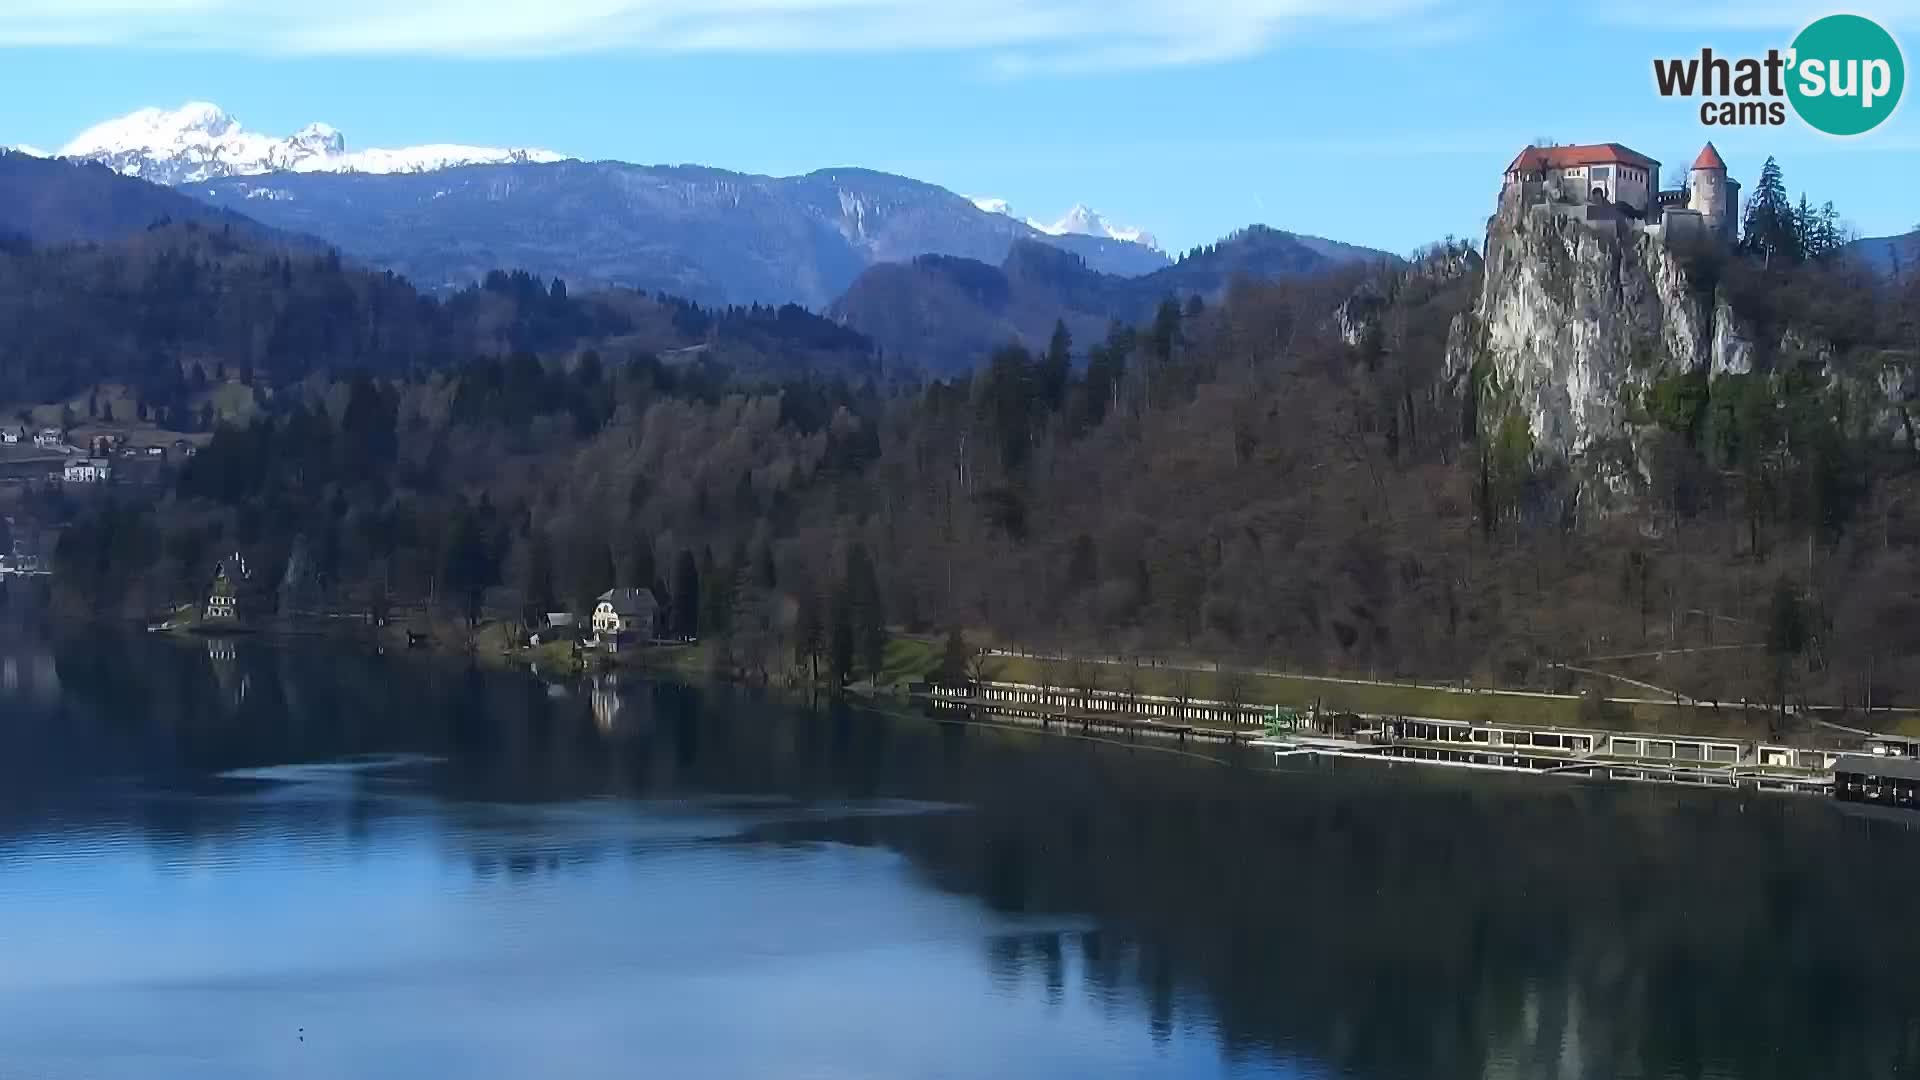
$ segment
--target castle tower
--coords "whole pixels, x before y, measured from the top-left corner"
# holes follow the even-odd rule
[[[1736,239],[1739,204],[1738,197],[1739,184],[1729,178],[1726,165],[1710,141],[1704,146],[1690,168],[1688,208],[1701,213],[1708,232],[1729,245]]]

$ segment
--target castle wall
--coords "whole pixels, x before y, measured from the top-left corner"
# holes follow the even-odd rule
[[[1713,225],[1699,212],[1689,208],[1669,207],[1664,211],[1658,224],[1647,227],[1646,232],[1676,249],[1684,250],[1702,247],[1713,240],[1715,232]]]
[[[1624,236],[1640,230],[1659,242],[1683,251],[1730,245],[1737,235],[1738,184],[1718,169],[1693,169],[1689,188],[1665,193],[1657,189],[1658,175],[1654,170],[1616,164],[1609,166],[1609,173],[1596,181],[1592,166],[1546,170],[1542,173],[1508,172],[1502,186],[1501,213],[1539,220],[1553,218],[1581,223],[1590,229]],[[1589,202],[1591,191],[1597,185],[1610,196],[1605,202]]]
[[[1648,209],[1652,199],[1652,185],[1658,181],[1649,171],[1635,167],[1622,167],[1614,188],[1616,201],[1628,204],[1644,212]]]
[[[1559,198],[1582,203],[1587,202],[1594,188],[1599,188],[1605,192],[1609,201],[1627,204],[1644,213],[1649,206],[1652,196],[1651,184],[1654,179],[1649,171],[1635,167],[1616,164],[1602,167],[1608,170],[1604,178],[1596,178],[1594,166],[1589,166],[1549,171],[1543,186]]]

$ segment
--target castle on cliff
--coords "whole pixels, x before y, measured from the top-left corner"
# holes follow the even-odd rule
[[[1714,244],[1731,247],[1737,235],[1739,183],[1729,178],[1727,168],[1711,141],[1704,146],[1690,168],[1685,189],[1659,191],[1660,162],[1617,143],[1542,147],[1529,145],[1507,166],[1501,196],[1502,210],[1542,207],[1555,214],[1584,221],[1624,223],[1678,245]]]

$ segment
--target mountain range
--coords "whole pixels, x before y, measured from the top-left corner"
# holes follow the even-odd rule
[[[341,132],[317,123],[283,139],[251,132],[218,105],[195,101],[174,110],[147,108],[90,128],[59,149],[59,156],[99,162],[125,175],[190,189],[194,197],[235,210],[275,227],[309,233],[356,257],[401,271],[429,290],[460,289],[494,267],[522,268],[589,286],[622,286],[681,295],[705,304],[797,302],[824,308],[868,265],[932,252],[998,261],[1016,239],[1040,239],[1076,253],[1102,272],[1142,275],[1170,263],[1142,230],[1109,226],[1096,211],[1078,205],[1057,223],[1039,226],[994,212],[932,184],[862,169],[824,170],[799,177],[766,177],[695,166],[653,166],[569,160],[552,150],[439,145],[350,152]]]
[[[1102,332],[1110,319],[1143,319],[1164,296],[1216,298],[1234,275],[1270,278],[1309,273],[1346,262],[1387,258],[1380,252],[1260,227],[1172,262],[1145,230],[1114,224],[1082,203],[1051,224],[1021,218],[1004,200],[971,198],[910,178],[854,167],[777,178],[715,168],[580,161],[543,149],[440,146],[349,152],[342,133],[321,123],[280,139],[251,132],[215,104],[191,103],[175,110],[147,109],[90,128],[62,147],[56,161],[10,153],[0,183],[15,185],[0,225],[44,243],[101,240],[159,219],[235,227],[279,245],[334,248],[358,262],[400,273],[425,292],[449,296],[501,268],[565,280],[575,291],[617,287],[678,297],[706,306],[800,304],[871,336],[891,354],[941,370],[961,369],[1007,339],[1042,340],[1060,317],[1080,335]]]
[[[403,148],[348,151],[344,135],[328,124],[312,123],[290,136],[279,138],[245,130],[234,116],[210,102],[190,102],[176,109],[145,108],[86,129],[58,150],[57,156],[98,161],[122,173],[170,186],[228,176],[254,175],[279,171],[372,173],[422,172],[475,163],[524,163],[560,161],[562,156],[550,150],[437,144]]]
[[[1253,226],[1144,276],[1101,273],[1057,237],[999,235],[1005,251],[996,261],[937,254],[912,255],[895,246],[867,266],[847,257],[838,269],[852,278],[845,288],[815,310],[870,339],[902,364],[940,372],[965,370],[998,345],[1017,340],[1039,345],[1063,318],[1080,341],[1095,340],[1112,320],[1141,321],[1166,297],[1217,300],[1235,277],[1272,280],[1390,256],[1365,249]],[[172,189],[121,175],[98,163],[0,152],[0,233],[23,234],[38,245],[109,242],[165,222],[230,231],[266,247],[320,254],[329,246],[300,228],[265,226],[242,211],[312,205],[312,199],[240,198],[231,206],[204,203],[191,194],[241,184],[243,177]],[[751,188],[740,191],[743,215],[709,217],[661,237],[583,228],[576,235],[601,239],[552,267],[576,295],[587,295],[594,258],[634,265],[636,256],[687,268],[690,277],[649,290],[687,299],[713,290],[714,252],[736,257],[733,282],[758,280],[771,293],[779,260],[811,243],[815,254],[845,239],[798,215],[782,220],[779,202],[756,205]],[[476,280],[495,277],[500,266],[523,266],[501,215],[486,213],[487,199],[524,182],[517,166],[471,166],[429,174],[391,176],[280,174],[266,180],[301,191],[312,183],[350,209],[367,201],[350,198],[363,184],[387,193],[397,188],[476,188],[473,216],[444,219],[463,224],[465,243],[437,248],[444,256],[468,259]],[[900,201],[881,213],[851,201],[846,212],[856,221],[887,224],[867,236],[882,245],[894,227],[966,239],[964,232],[936,215],[971,206],[952,194],[883,174],[835,174],[807,178],[816,204],[835,191],[897,189]],[[640,182],[622,166],[572,162],[534,167],[533,177],[583,191],[576,206],[543,198],[541,189],[521,193],[532,203],[552,201],[589,222],[609,205],[605,182]],[[417,276],[416,253],[434,247],[397,245],[391,254],[363,245],[363,262]],[[671,172],[682,185],[710,188],[735,175],[688,168]],[[466,198],[449,193],[429,202],[458,209]],[[1072,238],[1093,246],[1122,243],[1090,237]],[[800,326],[812,340],[826,332]],[[647,190],[638,186],[627,193],[638,200]],[[995,217],[1003,230],[1018,223]],[[783,328],[798,315],[781,314]],[[688,255],[709,252],[701,264]]]
[[[869,266],[935,253],[999,262],[1016,240],[1037,239],[1072,252],[1104,272],[1140,275],[1169,265],[1166,255],[1140,244],[1080,234],[1049,236],[1007,216],[981,212],[967,199],[928,183],[864,169],[830,169],[792,177],[759,176],[700,166],[651,166],[571,160],[545,164],[474,165],[406,174],[292,173],[223,178],[181,187],[196,197],[279,228],[320,236],[350,255],[400,271],[431,292],[462,287],[494,267],[520,268],[588,287],[618,286],[677,295],[708,305],[795,302],[817,309],[826,307]]]
[[[1909,275],[1920,269],[1920,228],[1907,233],[1895,236],[1863,238],[1849,243],[1847,250],[1882,274]]]
[[[936,371],[964,370],[999,345],[1016,340],[1036,348],[1045,344],[1058,319],[1080,343],[1097,340],[1115,319],[1131,325],[1151,318],[1157,305],[1166,298],[1218,302],[1234,279],[1273,280],[1311,274],[1359,263],[1396,261],[1385,254],[1254,225],[1152,274],[1131,277],[1099,273],[1073,254],[1035,240],[1017,241],[1000,264],[936,255],[877,265],[865,271],[829,309],[828,315],[862,332],[891,355],[914,357]]]

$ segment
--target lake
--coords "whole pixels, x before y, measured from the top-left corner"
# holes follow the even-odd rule
[[[340,648],[0,630],[0,1078],[312,1077],[1893,1077],[1920,1070],[1920,833],[1905,818],[1850,815],[1823,799],[1475,775],[1355,762],[1278,768],[1258,754],[1110,744],[832,707],[800,708],[745,691],[644,681],[561,683]]]

